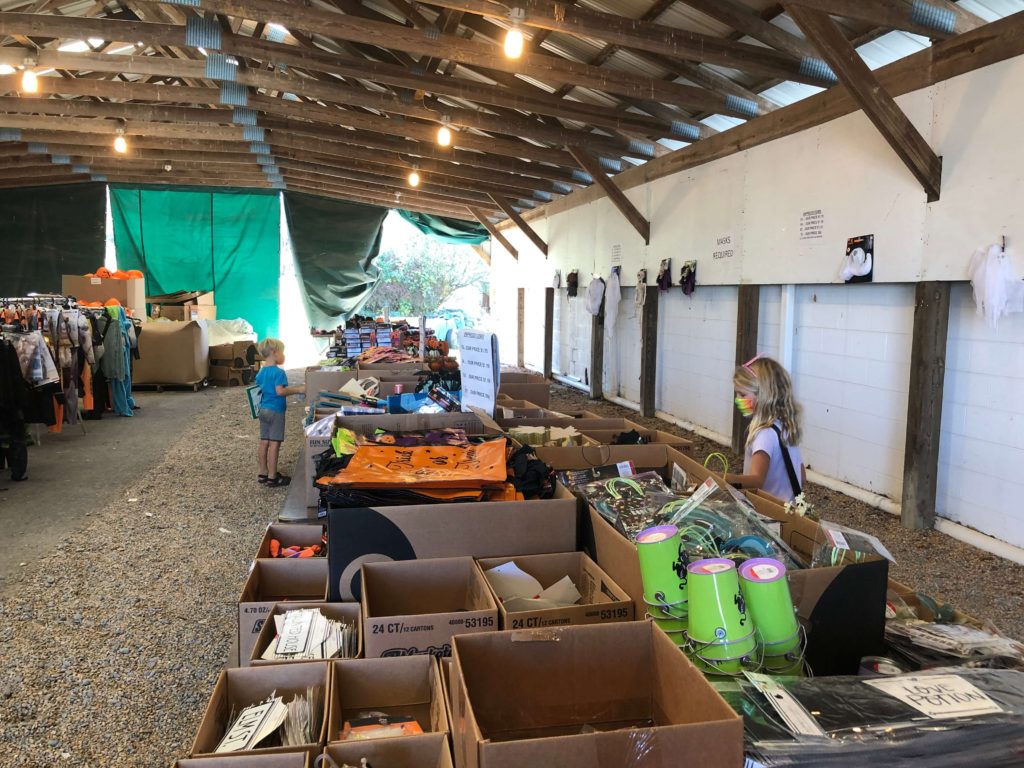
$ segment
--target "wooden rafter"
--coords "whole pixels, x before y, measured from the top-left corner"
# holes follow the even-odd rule
[[[507,239],[501,231],[499,231],[489,219],[485,212],[477,208],[470,208],[471,213],[485,228],[493,239],[499,242],[505,250],[513,256],[513,258],[518,259],[518,251]]]
[[[945,39],[972,28],[969,16],[957,13],[944,4],[929,0],[921,0],[917,3],[892,2],[892,0],[798,0],[795,4],[812,11],[864,21],[878,27],[907,31],[935,39]]]
[[[498,194],[491,194],[490,197],[493,201],[538,249],[546,256],[548,255],[548,247],[546,243],[538,234],[521,216],[509,200]]]
[[[644,239],[645,244],[650,244],[650,223],[631,202],[613,180],[608,177],[597,159],[587,153],[585,149],[578,147],[570,147],[571,154],[576,158],[580,165],[606,193],[616,207]]]
[[[789,5],[788,12],[807,37],[812,40],[868,117],[922,185],[929,201],[938,200],[941,186],[941,161],[917,129],[884,88],[829,15],[800,5]]]

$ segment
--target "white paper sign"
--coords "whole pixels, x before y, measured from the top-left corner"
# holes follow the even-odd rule
[[[734,257],[736,249],[736,240],[733,233],[725,233],[716,237],[712,253],[713,259],[730,259]]]
[[[622,265],[622,243],[616,243],[611,246],[611,257],[610,264],[613,266]]]
[[[498,339],[493,333],[465,330],[459,330],[459,353],[462,384],[462,411],[469,412],[472,407],[480,408],[493,418],[495,412],[497,391],[500,385],[500,365],[498,361]]]
[[[799,239],[803,240],[823,239],[825,219],[823,211],[819,209],[805,211],[801,214],[799,226]]]
[[[865,680],[866,683],[914,708],[930,718],[939,719],[1002,713],[1002,709],[985,693],[965,679],[956,675],[921,675]]]

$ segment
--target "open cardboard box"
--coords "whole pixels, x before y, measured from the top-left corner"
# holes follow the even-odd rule
[[[340,371],[336,370],[325,370],[319,367],[306,368],[305,381],[307,396],[314,397],[319,391],[329,391],[336,392],[348,382],[355,379],[375,378],[382,382],[400,382],[409,384],[413,387],[405,391],[414,391],[420,379],[416,374],[426,369],[425,364],[418,363],[385,368],[361,368],[357,370]]]
[[[74,296],[78,301],[105,302],[112,298],[116,298],[125,309],[130,309],[133,316],[140,319],[146,317],[146,302],[145,279],[123,279],[88,277],[77,275],[63,275],[61,293],[66,296]]]
[[[694,447],[692,441],[660,430],[639,427],[635,429],[647,443],[644,444],[661,444],[669,446],[689,455],[693,455]],[[582,434],[591,439],[598,445],[613,445],[620,435],[631,430],[625,429],[584,429],[580,430]]]
[[[575,418],[569,415],[560,415],[556,414],[533,418],[496,419],[498,426],[504,429],[515,427],[535,426],[540,427],[573,427],[579,431],[604,430],[628,431],[634,429],[639,430],[643,428],[627,419],[615,418]]]
[[[414,717],[425,734],[447,734],[451,728],[445,706],[443,686],[437,660],[432,656],[407,656],[383,659],[337,660],[331,663],[333,677],[327,736],[327,743],[345,743],[341,737],[345,722],[365,712],[381,712],[388,715],[405,715]],[[420,735],[394,738],[399,740],[420,739]]]
[[[500,427],[484,413],[454,413],[424,414],[396,414],[353,416],[337,416],[335,424],[361,435],[371,435],[378,429],[393,431],[417,431],[435,429],[460,428],[465,430],[468,435],[494,435],[502,433]],[[317,507],[319,502],[319,490],[314,484],[316,477],[316,457],[330,447],[330,437],[305,435],[305,471],[308,479],[306,495],[306,507]]]
[[[559,553],[483,559],[477,563],[486,581],[486,571],[512,561],[523,571],[534,577],[545,589],[568,575],[582,596],[579,604],[560,608],[540,609],[509,613],[492,587],[490,593],[498,605],[502,629],[517,629],[627,621],[634,620],[634,606],[632,600],[592,559],[582,552]]]
[[[288,601],[318,602],[324,600],[327,590],[328,564],[325,558],[288,558],[284,559],[260,559],[254,561],[243,587],[238,603],[238,637],[239,665],[247,665],[263,624],[276,603]]]
[[[325,531],[325,527],[322,522],[308,524],[304,523],[291,523],[271,522],[267,527],[256,554],[256,559],[272,559],[270,553],[270,542],[274,539],[278,540],[283,548],[295,545],[305,547],[322,544],[321,538]]]
[[[544,500],[417,505],[328,510],[329,601],[357,600],[361,598],[360,566],[365,562],[414,560],[418,558],[491,557],[572,551],[577,548],[577,502],[575,498]]]
[[[369,658],[430,654],[437,656],[450,656],[452,637],[457,634],[495,631],[498,625],[498,610],[485,581],[471,556],[439,559],[364,563],[362,567],[363,584],[362,599],[365,655]]]
[[[520,399],[532,402],[543,408],[547,408],[550,403],[550,388],[548,380],[539,374],[521,373],[516,373],[501,371],[500,378],[498,396],[504,395],[511,399]]]
[[[250,753],[244,753],[237,755],[212,756],[205,758],[180,760],[175,762],[172,768],[310,768],[312,763],[309,755],[304,753],[271,754],[257,755]]]
[[[918,598],[919,590],[914,589],[891,578],[888,581],[888,591],[899,597],[918,613],[919,618],[925,621],[934,621],[935,617],[932,611]],[[953,616],[953,623],[960,624],[966,624],[978,628],[984,628],[999,631],[996,627],[989,622],[984,622],[954,607]]]
[[[743,721],[662,631],[646,621],[456,636],[454,643],[453,700],[455,756],[457,768],[521,768],[525,766],[663,768],[667,766],[699,766],[703,768],[737,768],[743,761]]]
[[[305,662],[282,660],[263,660],[262,655],[270,645],[276,635],[276,628],[273,616],[283,614],[291,610],[309,608],[318,608],[326,618],[345,621],[355,626],[358,635],[356,659],[362,655],[362,635],[361,631],[362,621],[361,607],[359,603],[334,603],[323,601],[315,601],[301,602],[295,601],[275,604],[265,618],[249,659],[249,666],[260,666],[301,663]],[[314,664],[332,659],[314,660]]]
[[[301,746],[264,748],[235,753],[250,756],[266,754],[303,753],[314,757],[319,754],[325,742],[329,696],[330,665],[314,662],[272,666],[225,669],[220,674],[194,740],[190,756],[194,758],[215,755],[214,751],[229,727],[232,714],[236,715],[249,705],[263,701],[273,693],[282,696],[286,704],[298,694],[305,695],[308,687],[318,687],[322,696],[323,719],[317,741]]]
[[[205,322],[147,322],[139,338],[139,359],[134,362],[132,368],[132,384],[193,385],[201,382],[209,376],[209,362],[208,329]]]
[[[452,677],[453,661],[452,656],[437,658],[441,675],[441,679],[445,700],[446,713],[451,727],[454,731],[455,723],[452,708]]]
[[[447,736],[443,734],[426,734],[422,736],[385,739],[348,743],[344,742],[329,744],[324,753],[334,764],[325,762],[322,768],[340,768],[344,765],[358,766],[362,757],[367,760],[368,765],[399,768],[452,768],[452,758]]]

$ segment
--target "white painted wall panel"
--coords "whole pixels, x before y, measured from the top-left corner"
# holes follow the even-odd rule
[[[640,320],[635,307],[636,288],[632,287],[622,288],[622,298],[618,308],[615,325],[613,329],[606,318],[605,367],[604,390],[606,394],[620,397],[639,404],[640,390],[639,384],[641,347]]]
[[[992,329],[977,315],[969,284],[958,284],[952,290],[937,494],[937,513],[1013,544],[1024,547],[1024,510],[1019,502],[1024,496],[1024,384],[1024,316],[1016,315],[1003,319],[997,331]]]

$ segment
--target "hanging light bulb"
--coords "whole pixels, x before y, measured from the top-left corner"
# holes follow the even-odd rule
[[[33,68],[37,65],[37,59],[33,56],[27,56],[24,60],[24,71],[22,75],[21,86],[21,90],[26,93],[38,93],[38,78]]]
[[[438,130],[437,135],[437,141],[440,146],[447,147],[451,145],[452,139],[452,133],[450,129],[447,125],[441,125]]]
[[[519,27],[522,22],[525,18],[525,12],[523,8],[512,8],[509,13],[509,17],[512,22],[512,27],[508,29],[504,42],[504,50],[506,57],[513,59],[517,59],[522,55],[524,48],[524,37]]]
[[[420,175],[417,170],[414,169],[408,176],[408,180],[409,186],[414,187],[414,188],[419,186],[421,180]]]
[[[124,154],[127,152],[128,148],[127,142],[124,135],[125,131],[124,125],[117,128],[117,134],[113,146],[115,151],[120,154]]]

